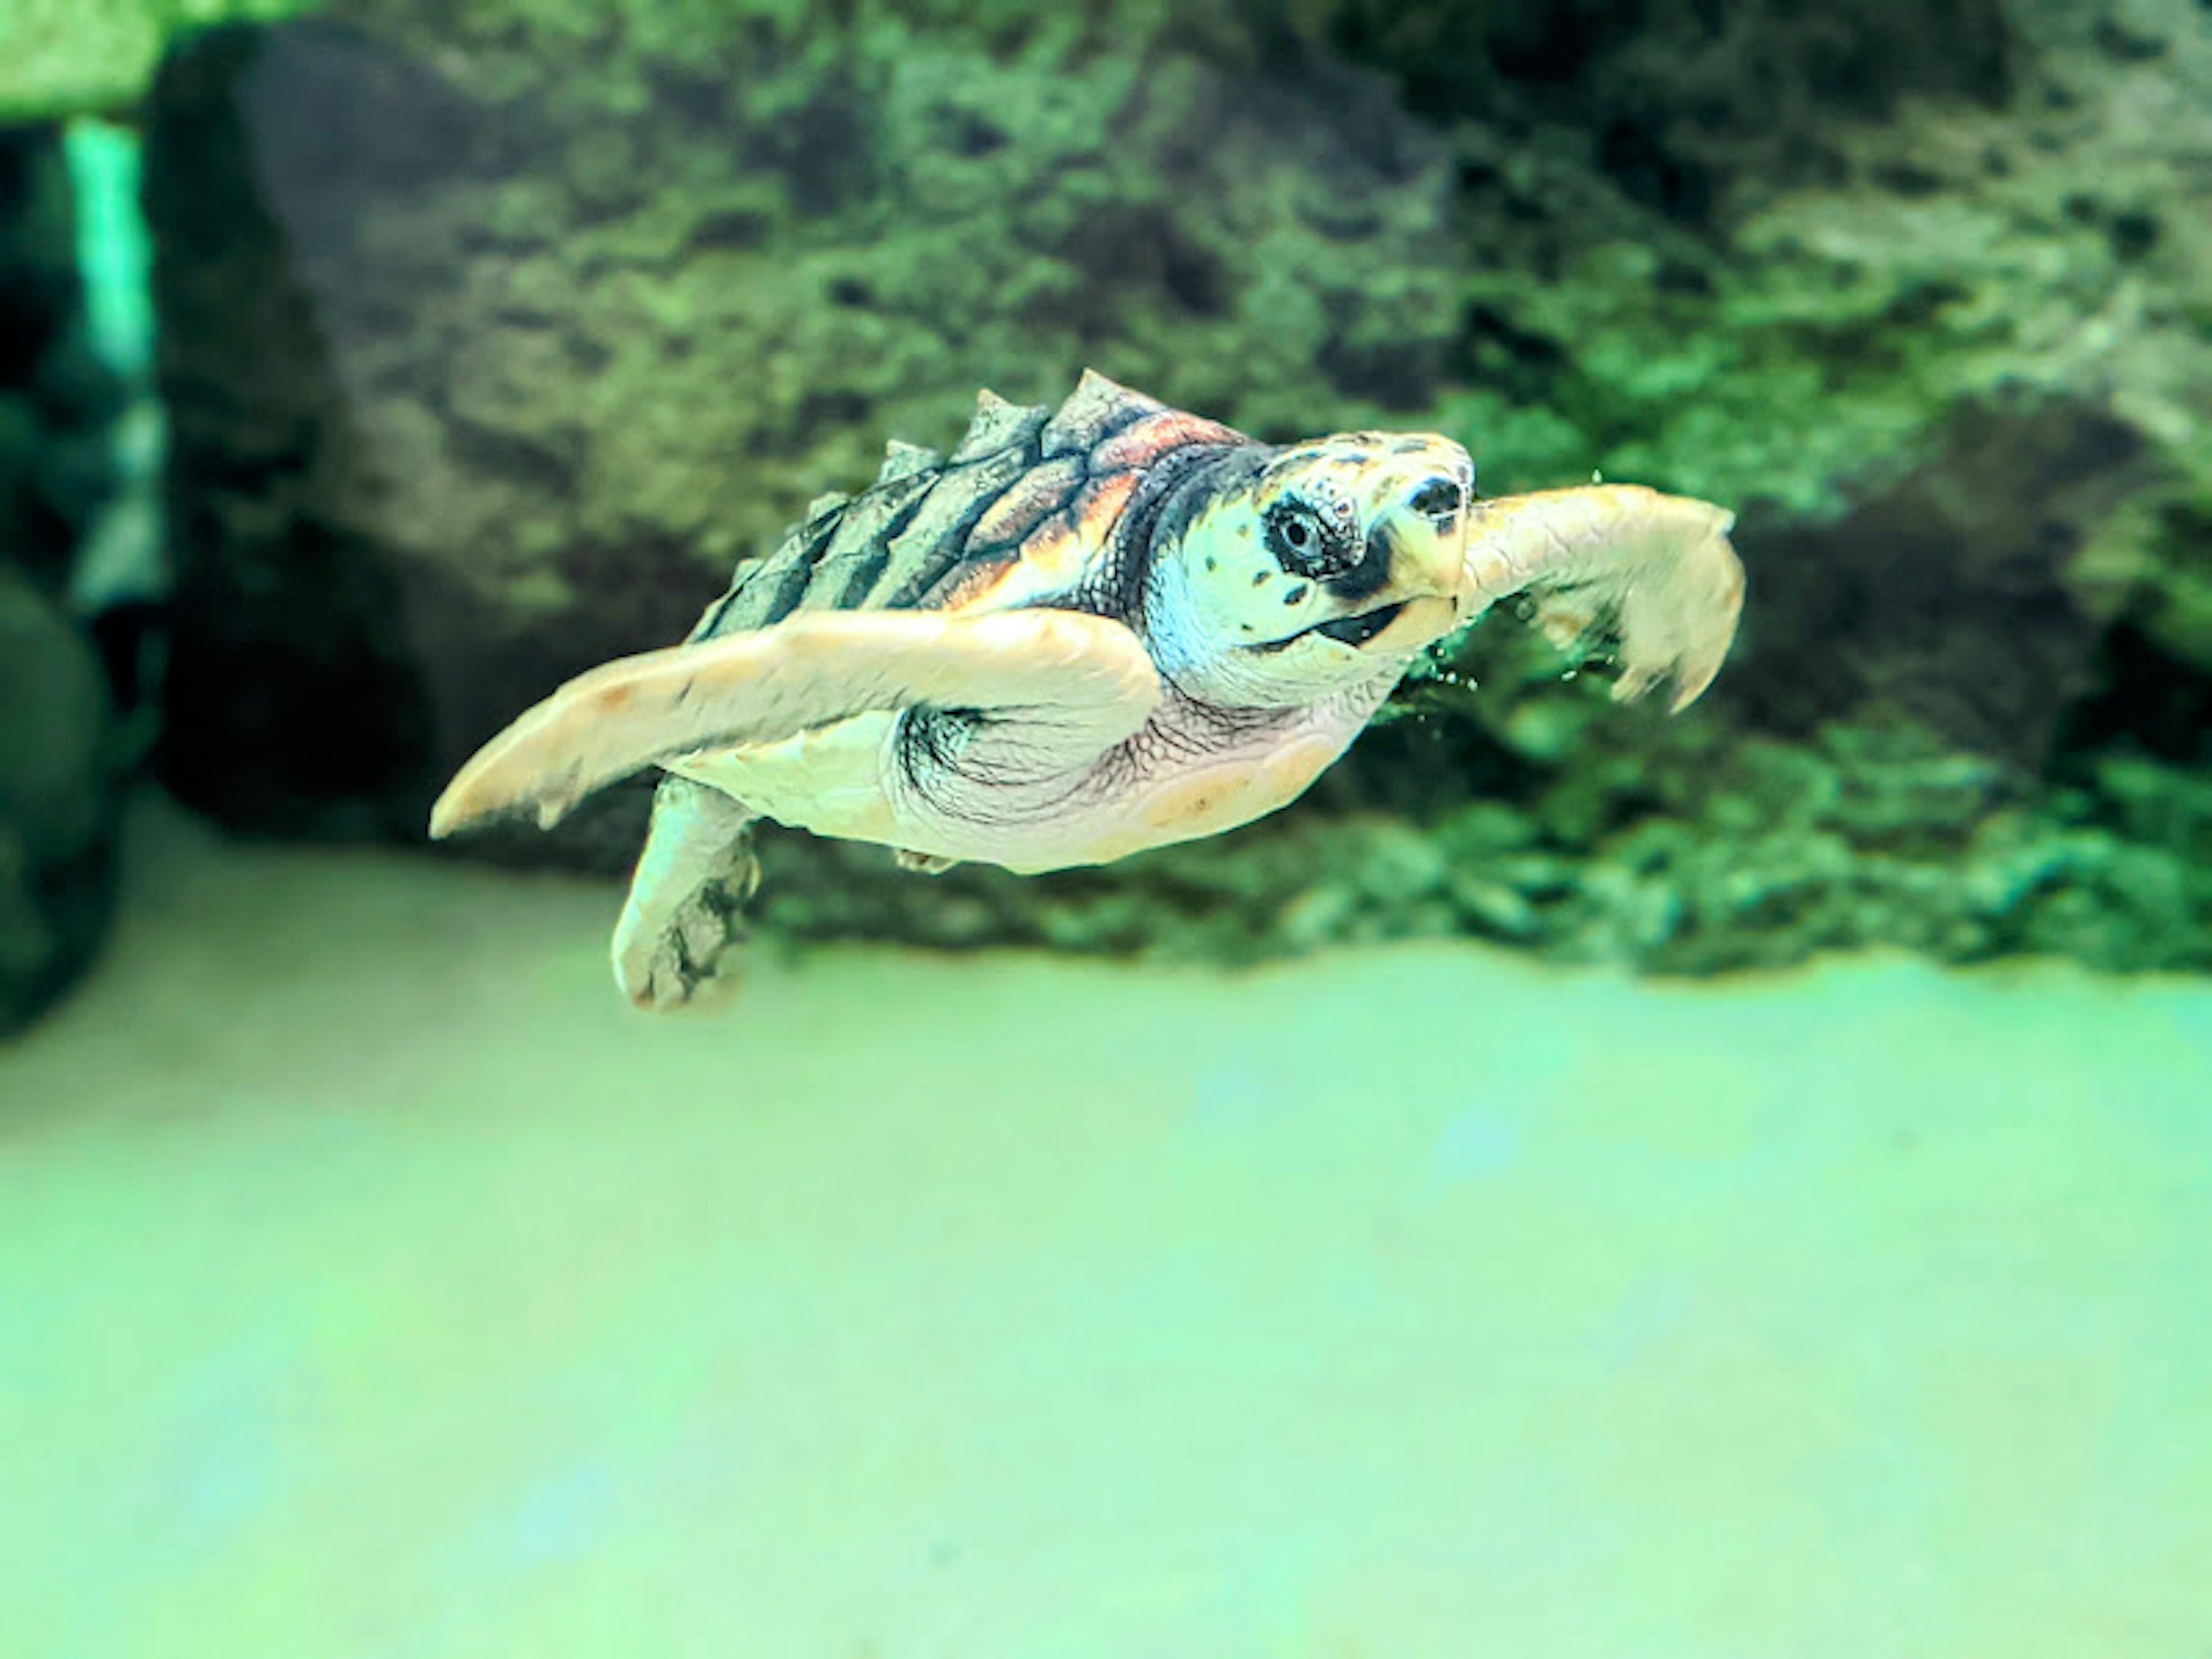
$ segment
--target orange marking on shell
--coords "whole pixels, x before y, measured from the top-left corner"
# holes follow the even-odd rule
[[[1140,419],[1106,441],[1091,456],[1093,470],[1105,474],[1145,465],[1168,451],[1192,443],[1241,442],[1241,434],[1220,423],[1184,411],[1168,410]]]
[[[949,612],[957,611],[982,599],[999,586],[1017,566],[1018,561],[1008,559],[978,564],[962,576],[945,594],[940,609]]]
[[[970,534],[969,544],[978,548],[1018,541],[1030,535],[1043,520],[1064,506],[1083,477],[1085,467],[1077,458],[1065,458],[1038,465],[1008,487],[977,522]]]
[[[1018,549],[1018,574],[1027,593],[1044,592],[1080,580],[1136,488],[1137,476],[1127,473],[1091,482],[1064,507],[1035,526]],[[949,605],[974,604],[985,592],[964,580],[947,602]],[[991,568],[1004,573],[1007,580],[1017,580],[1017,573],[1001,566]]]
[[[1071,508],[1060,511],[1037,526],[1024,540],[1018,553],[1021,565],[1048,587],[1077,579],[1096,543],[1079,531]]]
[[[1139,479],[1133,471],[1122,471],[1094,479],[1078,495],[1068,510],[1086,542],[1096,546],[1126,508]]]

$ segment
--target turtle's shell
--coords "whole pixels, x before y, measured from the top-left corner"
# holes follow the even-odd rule
[[[1228,427],[1176,410],[1089,371],[1059,410],[1017,406],[985,392],[965,436],[949,455],[894,442],[878,479],[858,496],[823,496],[769,556],[740,564],[727,592],[707,611],[690,637],[696,639],[770,626],[802,610],[931,609],[975,612],[1046,602],[1125,617],[1134,598],[1130,568],[1150,541],[1146,505],[1164,499],[1168,485],[1206,459],[1253,442]]]

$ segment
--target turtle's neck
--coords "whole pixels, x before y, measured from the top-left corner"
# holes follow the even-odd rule
[[[1224,491],[1257,474],[1275,452],[1268,446],[1249,441],[1237,444],[1194,442],[1165,453],[1148,464],[1113,533],[1095,592],[1087,582],[1081,608],[1124,621],[1142,634],[1147,574],[1158,556],[1178,542],[1189,523]]]

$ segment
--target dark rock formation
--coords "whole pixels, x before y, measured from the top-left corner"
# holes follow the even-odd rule
[[[0,130],[0,558],[52,590],[64,586],[76,537],[65,483],[51,471],[73,422],[70,322],[77,301],[77,275],[69,183],[57,132],[52,129]]]
[[[105,931],[113,894],[114,808],[110,705],[100,660],[82,633],[64,619],[22,573],[0,565],[0,1036],[16,1030],[64,991],[88,963]]]
[[[104,480],[105,459],[97,432],[113,393],[97,363],[88,360],[76,319],[80,298],[70,202],[58,130],[0,131],[0,1036],[18,1030],[62,993],[89,962],[103,932],[113,895],[114,749],[108,690],[99,657],[84,632],[58,608],[78,537]]]

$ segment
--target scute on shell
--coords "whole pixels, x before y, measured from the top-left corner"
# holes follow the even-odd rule
[[[896,482],[942,465],[945,459],[939,453],[927,447],[893,439],[887,441],[885,457],[875,482],[878,485]]]

